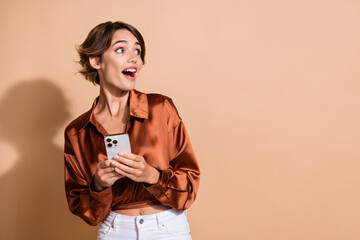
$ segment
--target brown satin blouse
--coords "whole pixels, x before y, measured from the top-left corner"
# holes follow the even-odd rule
[[[97,162],[107,160],[104,140],[104,136],[109,134],[96,120],[93,112],[98,99],[95,100],[91,109],[74,120],[65,128],[65,148],[64,152],[65,166],[65,189],[69,207],[71,212],[85,220],[89,225],[96,225],[103,221],[109,214],[111,210],[127,209],[136,208],[160,204],[166,205],[176,209],[183,210],[188,209],[195,199],[199,187],[200,173],[199,167],[189,138],[184,125],[171,99],[159,94],[147,94],[134,90],[130,94],[129,100],[130,108],[130,114],[126,129],[130,139],[131,148],[133,153],[144,157],[147,163],[160,171],[161,177],[157,184],[151,185],[132,181],[128,178],[121,178],[110,187],[100,192],[96,192],[92,186],[93,177],[96,170]]]

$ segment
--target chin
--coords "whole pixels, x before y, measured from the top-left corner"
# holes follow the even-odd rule
[[[135,84],[128,84],[130,85],[125,85],[124,87],[124,85],[120,87],[117,87],[120,89],[124,91],[130,91],[134,89],[135,89]]]

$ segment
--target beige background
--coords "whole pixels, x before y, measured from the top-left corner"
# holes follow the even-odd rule
[[[202,169],[202,180],[198,197],[188,214],[194,239],[298,240],[309,239],[345,240],[360,239],[360,125],[360,23],[360,2],[356,0],[307,0],[301,1],[289,0],[157,1],[81,0],[77,1],[13,0],[0,2],[0,70],[1,74],[0,89],[0,238],[6,240],[41,239],[95,239],[96,228],[88,226],[68,211],[63,188],[62,132],[68,122],[89,108],[99,91],[79,75],[77,71],[75,44],[80,44],[94,25],[109,20],[122,20],[136,26],[144,35],[147,46],[147,62],[137,83],[137,89],[148,92],[158,92],[172,97],[188,129]]]

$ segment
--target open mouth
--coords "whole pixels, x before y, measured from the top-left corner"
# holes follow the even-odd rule
[[[137,71],[136,68],[128,68],[124,70],[123,69],[122,73],[127,76],[129,76],[133,78],[134,78]]]

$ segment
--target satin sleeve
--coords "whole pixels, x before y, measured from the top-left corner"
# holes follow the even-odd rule
[[[168,119],[168,146],[169,168],[161,170],[158,169],[161,175],[158,183],[147,187],[147,190],[154,195],[157,200],[161,203],[179,210],[185,210],[189,208],[195,200],[199,188],[200,180],[200,169],[189,137],[184,124],[179,115],[171,99],[168,102],[168,108],[167,110],[169,114]]]
[[[65,168],[65,190],[69,208],[72,213],[78,216],[91,225],[95,226],[104,220],[110,214],[111,208],[111,204],[113,196],[111,186],[100,192],[94,191],[92,186],[93,176],[86,171],[85,163],[79,161],[73,150],[74,146],[78,148],[76,144],[76,140],[75,136],[70,139],[68,135],[73,135],[66,132],[65,130],[65,150],[64,154]]]

